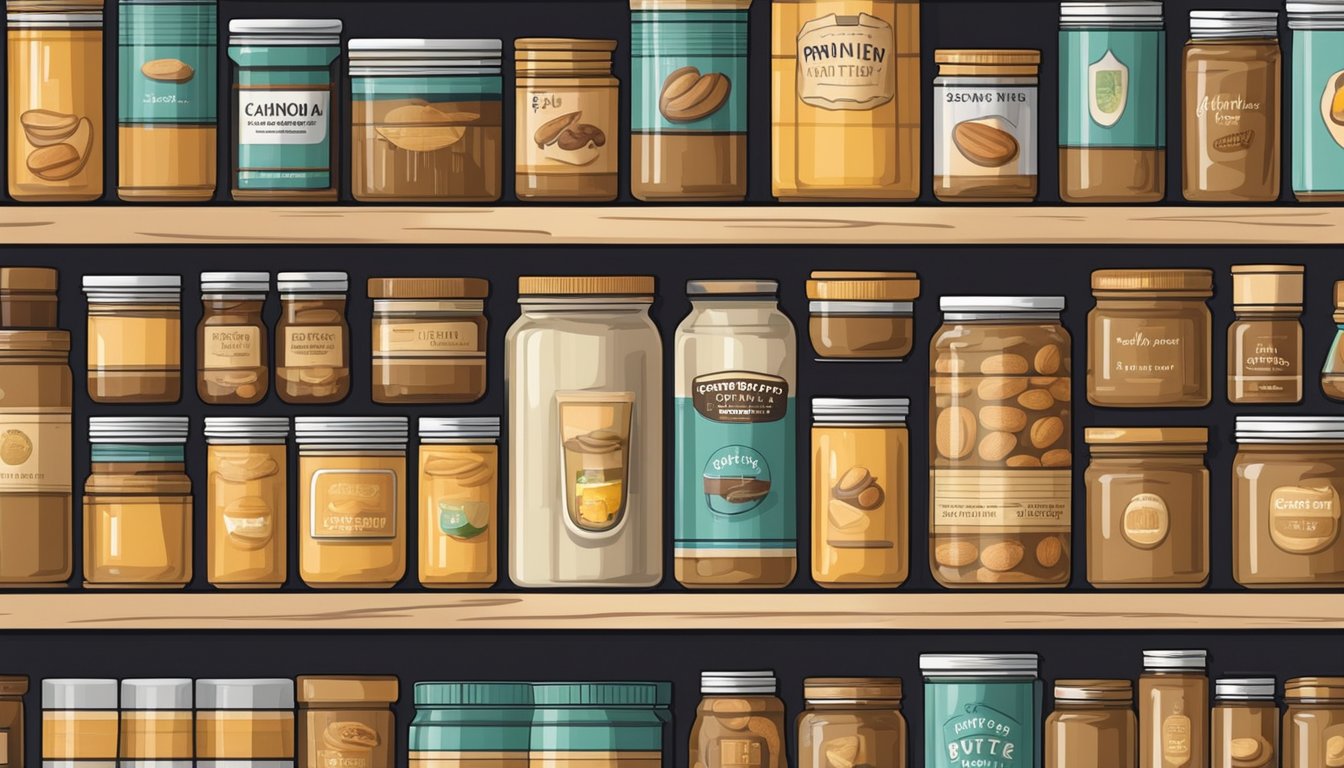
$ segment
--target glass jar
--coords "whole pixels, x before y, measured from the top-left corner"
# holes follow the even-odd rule
[[[414,685],[415,714],[409,730],[409,768],[439,768],[445,765],[469,765],[494,768],[528,768],[532,717],[532,687],[527,683],[503,682],[419,682]]]
[[[8,185],[10,197],[22,202],[72,202],[97,200],[103,195],[103,59],[103,0],[7,0],[8,58]]]
[[[484,305],[490,289],[488,280],[476,278],[370,278],[367,291],[373,301],[372,400],[378,403],[434,404],[475,402],[485,396],[488,328]]]
[[[1344,755],[1344,677],[1300,677],[1287,680],[1285,684],[1284,698],[1287,708],[1283,718],[1282,735],[1282,768],[1315,768],[1339,762]]]
[[[832,768],[863,765],[875,768],[904,768],[907,764],[907,726],[901,711],[902,683],[901,678],[807,678],[804,682],[806,709],[798,718],[798,768]]]
[[[1029,202],[1036,197],[1038,185],[1038,81],[1041,52],[1033,50],[970,50],[935,50],[938,76],[934,81],[934,149],[933,192],[939,200],[955,202]]]
[[[278,275],[277,284],[281,300],[281,314],[276,329],[276,384],[280,399],[289,404],[328,404],[340,402],[348,396],[350,388],[350,339],[346,316],[348,276],[345,272],[285,272]]]
[[[920,654],[920,666],[924,675],[925,721],[924,768],[958,768],[969,765],[1040,766],[1041,754],[1039,726],[1042,708],[1042,686],[1038,676],[1038,658],[1036,654]]]
[[[895,587],[905,582],[909,572],[909,435],[906,424],[910,403],[908,398],[874,399],[817,398],[813,400],[812,454],[812,577],[822,587]]]
[[[914,301],[920,297],[921,284],[918,275],[909,272],[813,271],[807,283],[807,296],[809,300],[809,335],[814,349],[821,360],[901,361],[910,353],[914,342]]]
[[[207,418],[203,430],[208,444],[207,509],[207,570],[209,583],[219,588],[280,588],[287,579],[288,466],[287,441],[290,434],[289,417]]]
[[[197,389],[200,399],[208,405],[246,405],[260,402],[265,399],[270,387],[268,329],[262,315],[270,284],[270,274],[265,272],[208,272],[201,275],[203,313],[197,329]]]
[[[349,67],[352,89],[352,193],[356,200],[380,202],[493,202],[500,198],[502,187],[502,115],[501,40],[358,39],[349,41]]]
[[[1209,688],[1206,668],[1207,650],[1144,650],[1144,670],[1139,681],[1139,768],[1168,768],[1172,766],[1209,766]]]
[[[1234,577],[1241,585],[1256,588],[1329,588],[1344,584],[1344,537],[1340,537],[1341,496],[1344,492],[1344,416],[1295,416],[1261,417],[1237,416],[1236,425],[1237,454],[1234,462],[1233,513]]]
[[[216,189],[217,85],[217,0],[119,0],[119,99],[118,124],[119,196],[122,200],[183,202],[212,200]]]
[[[1211,401],[1212,361],[1212,319],[1207,303],[1213,292],[1213,272],[1207,269],[1113,269],[1094,271],[1091,282],[1096,304],[1088,317],[1088,359],[1087,382],[1088,400],[1092,405],[1110,407],[1202,407]]]
[[[198,768],[293,768],[295,760],[295,685],[293,679],[201,679],[196,681],[195,697],[196,715],[196,755]]]
[[[616,40],[556,38],[522,38],[515,40],[516,82],[515,190],[519,200],[556,200],[606,202],[618,198],[619,144],[619,81],[612,75],[612,57],[617,44]]]
[[[1070,680],[1056,680],[1054,688],[1055,709],[1045,721],[1043,740],[1045,744],[1045,768],[1137,768],[1136,734],[1137,720],[1134,710],[1132,683],[1128,680],[1108,680],[1102,679]]]
[[[1276,682],[1273,677],[1262,678],[1219,678],[1215,684],[1216,701],[1212,712],[1212,725],[1211,768],[1243,768],[1247,766],[1279,766],[1279,710],[1275,700]]]
[[[2,267],[0,271],[0,328],[13,329],[55,329],[58,324],[58,271],[52,268],[34,267]]]
[[[698,280],[687,283],[692,309],[676,330],[675,385],[676,435],[675,565],[677,581],[690,588],[783,588],[794,579],[797,569],[796,441],[797,345],[794,326],[778,305],[778,283],[773,280]]]
[[[1292,166],[1292,189],[1298,202],[1344,202],[1344,3],[1339,0],[1292,0],[1286,4],[1288,27],[1292,31],[1290,87],[1290,110]]]
[[[420,418],[418,431],[421,442],[419,454],[419,582],[430,588],[489,588],[497,582],[499,470],[498,440],[501,420],[497,417],[458,417],[454,418]]]
[[[651,276],[591,276],[587,277],[521,277],[519,283],[520,318],[509,330],[506,339],[506,375],[510,440],[509,542],[511,579],[518,586],[650,587],[662,580],[663,486],[663,353],[659,330],[648,314],[656,284]]]
[[[88,300],[87,379],[89,398],[98,403],[177,403],[181,396],[181,277],[174,275],[150,276],[90,276],[83,277],[83,288]]]
[[[339,96],[337,62],[340,55],[341,20],[333,19],[232,19],[229,24],[229,58],[234,62],[232,88],[232,125],[236,127],[232,152],[233,168],[232,198],[238,200],[333,202],[338,199]]]
[[[24,696],[28,693],[29,685],[28,676],[0,676],[0,757],[8,768],[25,768],[25,711]]]
[[[399,697],[399,680],[394,676],[299,676],[296,681],[299,712],[298,724],[299,768],[330,768],[334,766],[358,766],[362,768],[393,768],[396,736],[394,709]]]
[[[120,757],[123,768],[193,768],[194,762],[193,680],[176,678],[172,679],[129,679],[121,681]]]
[[[930,460],[931,474],[929,554],[934,578],[946,587],[1064,587],[1071,573],[1072,452],[1071,339],[1059,320],[1065,305],[1064,297],[1030,297],[942,297],[944,323],[930,343]]]
[[[406,556],[406,455],[409,425],[407,417],[295,417],[295,435],[300,448],[299,477],[300,575],[307,585],[320,588],[391,588],[404,576]]]
[[[773,194],[782,200],[875,201],[913,201],[920,195],[920,0],[777,0],[773,3],[772,64],[774,91],[772,102]]]
[[[772,670],[744,672],[701,672],[701,700],[696,710],[696,716],[690,737],[689,765],[710,768],[729,768],[733,766],[749,766],[753,768],[787,768],[788,763],[784,740],[785,726],[785,707],[777,695],[777,680]]]
[[[0,399],[0,519],[0,586],[60,585],[70,579],[72,567],[72,374],[69,361],[70,333],[60,330],[14,331],[0,330],[0,378],[4,387]]]
[[[1161,201],[1165,195],[1166,157],[1166,43],[1162,2],[1153,0],[1106,0],[1102,2],[1061,2],[1059,42],[1059,189],[1065,203],[1140,203]]]
[[[42,765],[73,765],[82,768],[118,768],[119,740],[118,682],[113,679],[43,679],[41,701],[42,713]]]
[[[185,447],[189,426],[188,416],[176,417],[90,417],[89,438],[92,447],[91,472],[84,489],[84,575],[86,588],[184,588],[192,579],[192,487],[185,468]]]
[[[1280,121],[1281,55],[1278,40],[1278,13],[1274,11],[1192,11],[1190,15],[1191,38],[1183,53],[1184,82],[1182,112],[1183,140],[1183,193],[1187,200],[1205,202],[1273,202],[1279,198],[1281,151]]]
[[[1095,587],[1196,588],[1207,585],[1209,573],[1209,472],[1204,462],[1209,440],[1207,427],[1124,428],[1120,427],[1088,427],[1084,433],[1092,458],[1084,478],[1087,489],[1087,562],[1089,582]]]
[[[1300,265],[1237,265],[1232,267],[1233,285],[1233,308],[1237,318],[1228,330],[1228,400],[1234,404],[1293,404],[1301,402],[1303,397],[1303,332],[1301,317],[1303,309],[1304,267]]]
[[[530,742],[530,764],[539,768],[586,768],[595,764],[612,768],[662,768],[665,741],[671,722],[671,683],[618,682],[614,683],[538,683],[532,685],[534,706]]]
[[[631,182],[633,196],[642,201],[744,201],[747,192],[748,112],[748,19],[751,0],[705,0],[691,4],[681,0],[629,0],[632,11]]]
[[[1331,400],[1344,401],[1344,281],[1337,281],[1334,286],[1334,307],[1333,320],[1337,327],[1336,334],[1324,364],[1320,378],[1322,390],[1325,396]]]

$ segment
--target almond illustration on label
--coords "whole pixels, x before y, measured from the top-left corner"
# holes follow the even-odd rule
[[[151,80],[181,84],[188,82],[194,77],[195,71],[193,67],[179,59],[171,58],[165,58],[145,62],[141,68],[141,73]]]
[[[1021,543],[1013,540],[1008,540],[995,543],[985,547],[981,554],[980,561],[987,569],[997,572],[1009,571],[1017,567],[1025,557],[1025,549]]]
[[[219,461],[217,471],[220,477],[224,480],[235,483],[243,483],[260,479],[278,474],[280,468],[278,463],[273,459],[263,454],[249,454],[239,458],[224,458]]]
[[[80,122],[79,116],[75,115],[40,109],[24,111],[20,116],[19,121],[27,139],[35,147],[44,147],[62,143],[74,133]]]
[[[337,721],[329,724],[323,732],[323,740],[328,747],[338,750],[363,749],[371,749],[381,744],[378,732],[371,727],[362,723],[351,721]]]
[[[28,170],[35,176],[45,181],[62,181],[70,179],[80,173],[86,164],[93,146],[93,125],[87,118],[80,118],[73,132],[59,142],[40,146],[28,155],[26,162]]]
[[[731,82],[727,76],[720,73],[702,74],[698,68],[689,66],[674,71],[665,79],[659,100],[659,109],[664,118],[673,123],[688,123],[705,119],[717,112],[727,103],[731,90]]]
[[[472,113],[444,112],[430,105],[409,104],[392,109],[384,117],[382,123],[375,128],[380,137],[400,149],[411,152],[433,152],[453,146],[464,138],[468,125],[479,119],[479,115]]]
[[[1019,142],[1012,134],[982,119],[959,122],[953,129],[953,142],[962,155],[974,165],[987,168],[996,168],[1006,165],[1016,159],[1020,150]]]

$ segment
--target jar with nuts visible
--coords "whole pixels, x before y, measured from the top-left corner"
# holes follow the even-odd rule
[[[287,578],[287,523],[288,497],[286,441],[290,433],[289,417],[206,418],[204,429],[208,445],[207,523],[207,570],[209,582],[218,588],[280,588]]]
[[[1041,52],[1033,50],[971,50],[936,50],[935,59],[940,72],[934,83],[934,193],[940,200],[966,202],[1018,202],[1034,200],[1037,192],[1038,134],[1038,75]]]
[[[1303,399],[1303,332],[1301,317],[1303,309],[1305,268],[1300,265],[1237,265],[1232,267],[1235,321],[1228,329],[1227,395],[1233,404],[1296,404]]]
[[[350,339],[346,316],[348,276],[345,272],[290,272],[278,274],[277,283],[281,299],[282,314],[276,328],[276,381],[278,394],[284,402],[294,404],[327,404],[340,402],[348,396],[350,387]]]
[[[1286,4],[1288,27],[1292,32],[1290,86],[1290,110],[1292,189],[1298,202],[1344,202],[1344,0],[1294,0]]]
[[[181,278],[175,275],[153,276],[89,276],[83,278],[83,287],[88,299],[87,382],[90,399],[100,403],[176,403],[181,397],[182,362],[181,357]]]
[[[689,763],[690,768],[785,768],[788,764],[785,748],[785,708],[777,693],[777,680],[773,671],[706,671],[701,674],[701,698],[691,733]]]
[[[299,716],[298,720],[299,768],[330,768],[335,765],[355,768],[394,768],[396,727],[394,709],[399,697],[399,680],[394,676],[299,676],[296,681]]]
[[[903,360],[911,351],[914,341],[914,302],[920,295],[920,279],[912,272],[814,271],[807,282],[807,296],[809,300],[809,335],[816,354],[823,360],[854,360],[858,361]]]
[[[535,768],[590,768],[596,764],[610,768],[662,768],[665,743],[670,727],[671,683],[614,682],[610,683],[538,683],[532,685],[533,707],[529,764]]]
[[[41,682],[42,735],[41,755],[44,764],[78,766],[82,768],[118,768],[120,726],[118,681],[113,679],[48,679]]]
[[[1279,710],[1275,700],[1276,680],[1272,677],[1257,678],[1219,678],[1215,684],[1215,703],[1212,712],[1211,768],[1266,768],[1279,765]]]
[[[295,684],[293,679],[201,679],[196,681],[195,704],[197,708],[195,750],[198,766],[206,768],[295,768]]]
[[[419,528],[420,532],[419,579],[422,585],[432,588],[488,588],[497,582],[499,459],[497,442],[500,434],[500,419],[495,417],[420,418]]]
[[[930,562],[934,577],[947,587],[1062,587],[1068,583],[1071,569],[1072,406],[1071,338],[1060,322],[1064,297],[943,297],[944,323],[930,344],[930,459],[931,465]]]
[[[903,691],[901,678],[807,678],[804,682],[804,692],[807,708],[798,718],[798,768],[853,768],[858,765],[876,768],[904,768],[907,764],[907,728],[901,709]]]
[[[490,290],[489,281],[477,278],[370,278],[367,291],[374,304],[372,332],[372,400],[379,403],[467,403],[481,399],[486,391],[486,356],[488,336],[485,302]]]
[[[923,768],[964,768],[972,766],[1039,766],[1041,759],[1041,732],[1042,686],[1039,676],[1039,657],[1033,653],[1004,653],[1000,654],[921,654],[919,661],[924,677],[925,723]]]
[[[197,330],[197,391],[202,402],[211,405],[245,405],[259,402],[265,398],[270,386],[268,329],[262,315],[270,284],[270,274],[265,272],[211,272],[201,274],[203,314]]]
[[[1287,680],[1284,689],[1284,698],[1287,706],[1282,725],[1282,768],[1339,768],[1344,765],[1344,677],[1300,677]]]
[[[1137,768],[1138,761],[1136,740],[1137,718],[1134,712],[1133,687],[1129,680],[1107,680],[1097,679],[1075,680],[1056,680],[1054,688],[1055,710],[1047,717],[1044,728],[1045,768]]]
[[[1207,674],[1207,650],[1144,650],[1143,655],[1144,670],[1139,680],[1139,768],[1171,768],[1175,766],[1209,766],[1209,682]]]

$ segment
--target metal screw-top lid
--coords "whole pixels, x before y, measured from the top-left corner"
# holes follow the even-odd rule
[[[808,702],[825,701],[887,701],[899,703],[903,697],[903,684],[901,677],[813,677],[804,679],[804,697]]]
[[[500,435],[500,418],[493,416],[488,417],[453,417],[447,418],[425,417],[419,420],[419,434],[422,441],[445,440],[497,440]]]
[[[325,447],[363,447],[380,450],[405,449],[409,431],[409,420],[405,417],[295,417],[295,436],[300,446],[321,449]]]
[[[344,272],[282,272],[277,275],[277,288],[281,294],[322,294],[326,293],[341,294],[347,293],[349,288],[348,274]]]
[[[1215,695],[1219,698],[1265,700],[1273,700],[1276,693],[1276,679],[1272,677],[1239,677],[1218,678],[1215,683]]]
[[[1060,28],[1088,28],[1161,29],[1163,22],[1163,2],[1136,0],[1120,0],[1103,2],[1061,2]]]
[[[265,294],[269,292],[271,276],[266,272],[206,272],[201,274],[201,293],[206,294]]]
[[[1309,2],[1286,2],[1287,19],[1289,28],[1295,30],[1344,30],[1344,0],[1313,0]]]
[[[111,679],[44,679],[42,684],[41,707],[47,710],[117,710],[119,704],[117,680]]]
[[[1011,676],[1036,675],[1039,667],[1039,655],[1032,653],[1009,653],[1005,654],[920,654],[920,669],[927,675],[947,675],[970,674],[991,676],[996,675]]]
[[[280,45],[339,46],[343,23],[340,19],[234,19],[229,22],[229,45],[254,45],[265,46]]]
[[[920,297],[921,281],[915,272],[853,271],[813,271],[806,284],[807,299],[814,301],[858,301],[911,302]]]
[[[521,301],[530,297],[580,297],[589,296],[612,297],[637,297],[641,299],[651,299],[655,291],[655,278],[651,276],[523,276],[518,278],[518,292]]]
[[[90,303],[172,303],[180,301],[182,277],[176,275],[146,275],[130,276],[108,275],[88,275],[83,278],[83,289]]]
[[[420,706],[531,706],[533,702],[532,686],[528,683],[508,682],[471,682],[417,682],[414,686],[414,705]]]
[[[814,398],[812,402],[814,421],[820,424],[829,423],[904,423],[909,413],[910,407],[910,398]]]
[[[1062,296],[945,296],[940,299],[940,308],[947,319],[973,319],[983,316],[997,316],[1002,315],[1026,317],[1031,316],[1056,316],[1065,309],[1066,299]]]
[[[185,444],[189,433],[189,417],[170,416],[172,417],[89,417],[89,441],[95,444],[102,443]]]
[[[208,443],[215,444],[242,443],[283,443],[290,435],[290,421],[288,417],[206,417],[204,421],[204,433]]]
[[[351,39],[348,44],[350,74],[354,76],[400,75],[469,74],[498,75],[502,69],[502,40],[495,39]]]
[[[701,693],[707,695],[774,695],[777,691],[777,679],[773,670],[762,670],[760,671],[702,671],[701,676]]]
[[[202,679],[196,681],[196,708],[200,710],[292,710],[295,705],[295,684],[292,679]]]
[[[1208,651],[1204,650],[1143,650],[1144,669],[1159,670],[1202,670],[1206,668]]]
[[[1190,12],[1190,23],[1191,37],[1201,39],[1217,39],[1278,38],[1278,11],[1195,10]]]
[[[99,29],[103,23],[103,0],[7,0],[6,5],[8,26],[13,29]]]
[[[1165,294],[1164,298],[1188,297],[1193,298],[1207,298],[1213,294],[1214,279],[1213,270],[1201,268],[1186,269],[1108,269],[1096,270],[1091,277],[1091,286],[1094,294],[1115,292],[1120,293],[1158,293]]]
[[[613,683],[537,683],[532,685],[533,704],[538,707],[555,706],[635,706],[651,707],[666,706],[670,704],[671,692],[670,685],[666,683],[642,682],[617,682]]]
[[[121,708],[128,710],[191,710],[193,706],[193,681],[188,678],[169,678],[167,679],[129,679],[121,681]]]
[[[1294,442],[1344,442],[1344,416],[1286,416],[1237,416],[1235,422],[1235,440],[1242,444],[1268,444]]]

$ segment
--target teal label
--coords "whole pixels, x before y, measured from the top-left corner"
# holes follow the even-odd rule
[[[217,35],[215,2],[143,3],[122,2],[119,11],[119,124],[124,125],[215,125],[217,114]]]
[[[1165,148],[1165,33],[1159,30],[1065,30],[1060,32],[1060,146],[1072,148],[1096,147],[1107,148]]]
[[[1292,49],[1291,92],[1292,148],[1292,184],[1295,193],[1344,193],[1344,30],[1299,30],[1294,33]]]
[[[632,46],[632,131],[646,133],[747,133],[747,11],[642,11],[633,13]]]
[[[324,190],[332,187],[331,148],[335,137],[332,129],[334,76],[330,63],[341,53],[338,46],[230,46],[229,55],[238,65],[235,76],[237,162],[235,184],[239,190]]]
[[[930,681],[926,682],[925,768],[1033,768],[1040,765],[1040,682],[1032,680],[996,682],[962,680]]]
[[[392,77],[354,76],[350,80],[355,101],[399,100],[412,99],[432,104],[462,101],[478,101],[499,102],[502,95],[502,78],[498,75],[466,75],[462,76],[426,76]]]
[[[1022,726],[1013,717],[984,705],[970,704],[942,724],[943,745],[949,765],[959,768],[1009,768],[1025,764],[1020,761],[1022,750],[1018,742],[1022,734]]]

